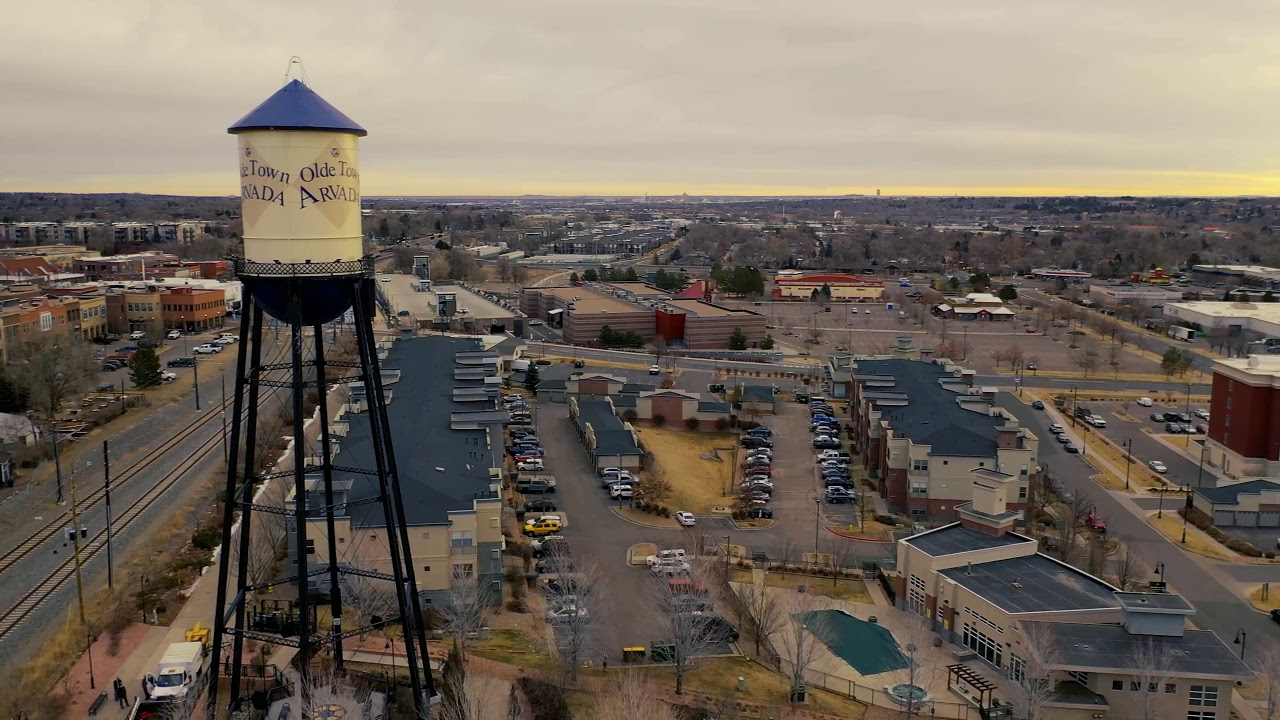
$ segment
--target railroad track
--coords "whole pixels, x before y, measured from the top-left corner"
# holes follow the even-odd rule
[[[211,452],[222,445],[221,434],[215,433],[205,441],[173,471],[159,480],[111,522],[113,533],[118,533],[133,524],[166,492],[173,487]],[[74,557],[68,557],[27,592],[16,604],[0,615],[0,641],[6,637],[42,603],[71,578],[75,570]],[[168,453],[199,430],[221,416],[222,404],[218,404],[208,413],[165,442],[113,479],[113,487],[139,476]],[[61,532],[69,513],[64,513],[31,536],[0,558],[0,575],[33,554],[41,545]],[[106,532],[104,528],[82,542],[80,553],[81,564],[87,563],[106,545]],[[99,488],[77,504],[77,511],[83,513],[103,498],[104,492]],[[260,405],[275,394],[276,390],[267,390],[260,398]],[[282,348],[269,364],[280,362],[287,350]]]

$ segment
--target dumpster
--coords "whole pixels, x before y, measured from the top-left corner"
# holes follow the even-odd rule
[[[669,663],[674,662],[676,655],[676,647],[674,643],[651,643],[651,660],[656,663]]]
[[[630,647],[624,647],[622,657],[624,663],[641,662],[645,659],[646,652],[646,648],[642,646],[632,646]]]

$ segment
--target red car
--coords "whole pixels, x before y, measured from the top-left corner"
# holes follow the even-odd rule
[[[1086,518],[1086,523],[1089,528],[1101,534],[1105,534],[1107,531],[1107,522],[1095,513],[1091,512]]]

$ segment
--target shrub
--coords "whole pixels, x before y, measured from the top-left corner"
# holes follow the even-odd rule
[[[1266,559],[1274,559],[1276,555],[1275,552],[1271,551],[1265,551],[1263,554]]]
[[[893,525],[897,522],[895,517],[891,515],[880,515],[878,514],[874,516],[875,520],[880,523],[889,525]]]
[[[654,414],[652,417],[652,423],[656,426],[661,426],[665,425],[666,420],[665,415],[661,414]]]
[[[660,514],[665,517],[670,517],[671,512],[669,508],[663,505],[660,509]]]
[[[741,510],[734,510],[732,513],[732,518],[735,520],[741,520],[745,518],[745,511]]]
[[[204,529],[195,531],[191,538],[192,544],[196,547],[203,550],[210,550],[218,546],[221,541],[221,531],[213,529]]]
[[[638,419],[638,414],[633,409],[628,409],[623,412],[623,418],[628,422],[633,422]]]
[[[685,424],[687,428],[691,431],[695,431],[699,430],[700,426],[700,421],[695,417],[690,417],[685,420]]]
[[[731,425],[731,420],[727,417],[721,417],[716,420],[715,425],[716,429],[721,432],[725,432],[729,429]]]
[[[533,720],[571,720],[572,716],[563,691],[553,683],[529,677],[521,677],[516,681],[528,700],[533,713]]]

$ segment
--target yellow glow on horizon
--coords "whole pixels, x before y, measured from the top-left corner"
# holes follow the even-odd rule
[[[686,193],[691,197],[716,196],[775,197],[798,196],[837,197],[847,195],[875,196],[877,188],[864,186],[816,186],[748,184],[704,184],[526,181],[506,181],[477,177],[440,178],[396,172],[382,173],[364,168],[364,196],[511,197],[526,195],[567,196],[678,196]],[[958,196],[1015,197],[1082,196],[1199,196],[1203,197],[1258,196],[1280,196],[1280,176],[1233,173],[1157,171],[1149,172],[1113,173],[1118,177],[1112,182],[1096,184],[995,185],[977,186],[947,185],[886,185],[879,188],[883,196]],[[235,196],[238,192],[235,173],[206,173],[145,176],[95,176],[54,184],[32,178],[9,178],[0,182],[0,192],[131,193],[202,196]]]

